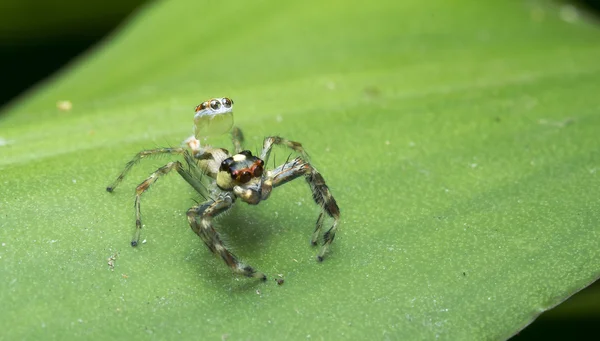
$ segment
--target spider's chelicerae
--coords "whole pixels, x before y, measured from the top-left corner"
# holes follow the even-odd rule
[[[234,273],[266,280],[265,274],[242,262],[227,249],[212,222],[215,217],[231,208],[238,198],[249,204],[256,205],[270,196],[272,189],[297,178],[303,176],[311,188],[313,199],[321,208],[311,240],[312,244],[316,246],[326,215],[333,218],[333,224],[323,235],[323,244],[317,256],[317,261],[322,261],[327,250],[334,239],[340,215],[338,206],[322,176],[310,163],[308,157],[301,144],[278,136],[265,137],[260,156],[253,156],[250,151],[242,149],[243,135],[235,126],[232,131],[232,141],[236,153],[232,155],[228,150],[199,144],[200,131],[212,124],[230,130],[232,123],[233,100],[226,98],[216,98],[204,102],[196,107],[195,122],[195,135],[184,141],[188,148],[163,148],[141,151],[131,160],[113,183],[106,189],[111,193],[136,163],[144,158],[158,155],[171,154],[183,156],[186,166],[179,161],[172,161],[158,169],[137,186],[135,199],[136,229],[131,245],[137,247],[142,229],[140,202],[142,194],[161,177],[175,169],[201,196],[210,198],[203,203],[194,206],[187,211],[187,218],[190,226],[212,252],[220,256]],[[282,145],[288,147],[301,155],[271,170],[265,170],[273,145]],[[209,183],[204,183],[208,177]],[[229,121],[223,117],[230,117]]]

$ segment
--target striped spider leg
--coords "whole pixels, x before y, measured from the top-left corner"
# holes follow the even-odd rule
[[[187,216],[189,224],[192,229],[202,240],[211,252],[221,257],[226,264],[234,273],[248,277],[258,278],[264,281],[267,277],[264,273],[258,272],[252,267],[241,262],[224,244],[219,234],[212,224],[213,218],[226,211],[232,207],[236,199],[235,195],[230,192],[223,192],[214,200],[210,200],[201,204],[194,206],[187,211]]]
[[[265,138],[260,158],[267,162],[273,145],[283,145],[288,147],[302,155],[291,162],[287,162],[271,171],[267,173],[267,177],[272,181],[273,187],[277,187],[286,183],[300,176],[304,175],[305,179],[310,186],[314,201],[322,208],[316,222],[316,226],[311,238],[311,244],[316,245],[323,223],[326,214],[334,220],[332,226],[323,234],[323,245],[317,257],[318,261],[322,261],[325,254],[330,245],[334,240],[340,216],[340,210],[325,181],[321,174],[310,164],[309,157],[300,143],[275,136]]]
[[[159,149],[145,150],[137,153],[132,160],[127,163],[124,170],[118,176],[115,181],[106,188],[107,191],[112,193],[116,187],[120,184],[127,174],[141,159],[149,157],[167,154],[178,155],[182,155],[188,167],[187,170],[180,161],[176,161],[170,162],[158,169],[136,187],[134,204],[136,217],[136,228],[131,243],[132,246],[137,246],[139,241],[142,226],[141,217],[141,197],[144,192],[161,177],[168,174],[173,170],[176,170],[184,180],[190,184],[203,198],[207,190],[201,181],[202,173],[198,165],[191,155],[189,151],[183,148],[157,148]]]

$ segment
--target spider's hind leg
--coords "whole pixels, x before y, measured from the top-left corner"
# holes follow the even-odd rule
[[[244,276],[258,278],[262,280],[266,280],[266,274],[258,272],[252,267],[241,262],[224,245],[219,234],[213,226],[212,222],[213,218],[232,207],[235,199],[228,194],[221,196],[215,200],[204,203],[190,208],[187,213],[188,221],[192,229],[202,240],[213,253],[220,256],[233,272]]]

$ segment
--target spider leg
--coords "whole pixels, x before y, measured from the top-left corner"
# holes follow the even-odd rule
[[[266,274],[258,272],[252,267],[241,262],[224,245],[219,234],[214,228],[212,222],[213,218],[232,207],[235,199],[229,194],[225,194],[215,200],[211,200],[199,205],[194,206],[187,211],[187,215],[190,226],[194,232],[198,235],[210,250],[213,254],[219,255],[232,270],[234,273],[250,277],[259,278],[266,281]]]
[[[309,161],[309,157],[303,147],[301,143],[293,141],[277,136],[272,136],[264,139],[263,146],[260,157],[263,161],[267,164],[273,145],[284,145],[292,149],[300,154],[304,160]]]
[[[199,193],[204,197],[203,193],[206,193],[206,189],[201,182],[199,177],[196,176],[197,169],[194,169],[195,164],[193,160],[186,158],[186,160],[190,166],[190,171],[186,170],[179,161],[170,162],[164,166],[161,167],[151,174],[150,176],[137,186],[135,199],[136,229],[133,237],[131,243],[132,246],[137,246],[139,241],[142,227],[141,218],[141,209],[140,207],[141,197],[144,192],[162,176],[166,175],[174,169]]]
[[[233,127],[232,134],[232,141],[235,151],[236,154],[242,151],[243,150],[243,146],[244,138],[242,131],[237,127]]]
[[[299,157],[282,165],[267,173],[267,181],[271,181],[273,188],[280,186],[303,175],[311,189],[314,201],[320,206],[322,210],[317,220],[315,229],[312,235],[311,242],[315,246],[322,227],[325,213],[334,219],[333,224],[323,235],[323,245],[317,256],[318,261],[322,261],[325,254],[333,241],[335,237],[340,216],[340,210],[325,181],[321,174],[308,162],[302,158]]]
[[[127,174],[133,167],[136,164],[142,159],[149,157],[162,155],[167,154],[173,154],[184,155],[184,157],[189,156],[189,152],[188,152],[183,148],[157,148],[159,149],[145,150],[140,152],[135,155],[132,160],[127,163],[123,171],[119,175],[113,183],[109,185],[106,189],[108,192],[112,192],[122,181]]]
[[[315,229],[311,238],[311,244],[314,246],[318,245],[317,244],[317,240],[319,236],[319,234],[322,228],[324,217],[325,219],[325,215],[323,211],[321,211],[318,217],[315,225]]]

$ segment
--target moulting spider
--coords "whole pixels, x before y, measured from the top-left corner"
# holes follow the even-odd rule
[[[233,124],[233,101],[228,98],[214,98],[202,103],[195,108],[194,127],[194,134],[183,142],[188,147],[174,148],[162,148],[141,151],[129,162],[113,183],[105,189],[111,193],[121,182],[134,165],[144,158],[158,155],[171,154],[182,156],[186,166],[179,161],[172,161],[159,168],[137,186],[135,198],[136,230],[130,245],[137,247],[142,227],[140,203],[142,194],[161,177],[174,170],[202,196],[208,198],[204,203],[193,206],[187,212],[187,218],[190,226],[212,252],[220,256],[234,273],[265,280],[266,276],[249,265],[242,263],[223,243],[219,233],[213,224],[213,219],[233,206],[237,198],[253,206],[269,198],[273,189],[299,177],[303,176],[311,188],[313,199],[321,208],[311,240],[312,245],[316,245],[326,214],[333,219],[333,224],[323,235],[323,244],[317,256],[317,261],[322,261],[325,254],[334,239],[340,215],[338,206],[322,176],[310,163],[308,156],[301,144],[278,136],[265,137],[260,156],[253,156],[249,150],[242,150],[243,134],[236,126],[232,130],[232,140],[235,152],[232,156],[228,150],[207,145],[201,146],[200,139],[212,134],[219,134],[229,131]],[[273,145],[284,145],[301,155],[271,170],[265,170]]]

